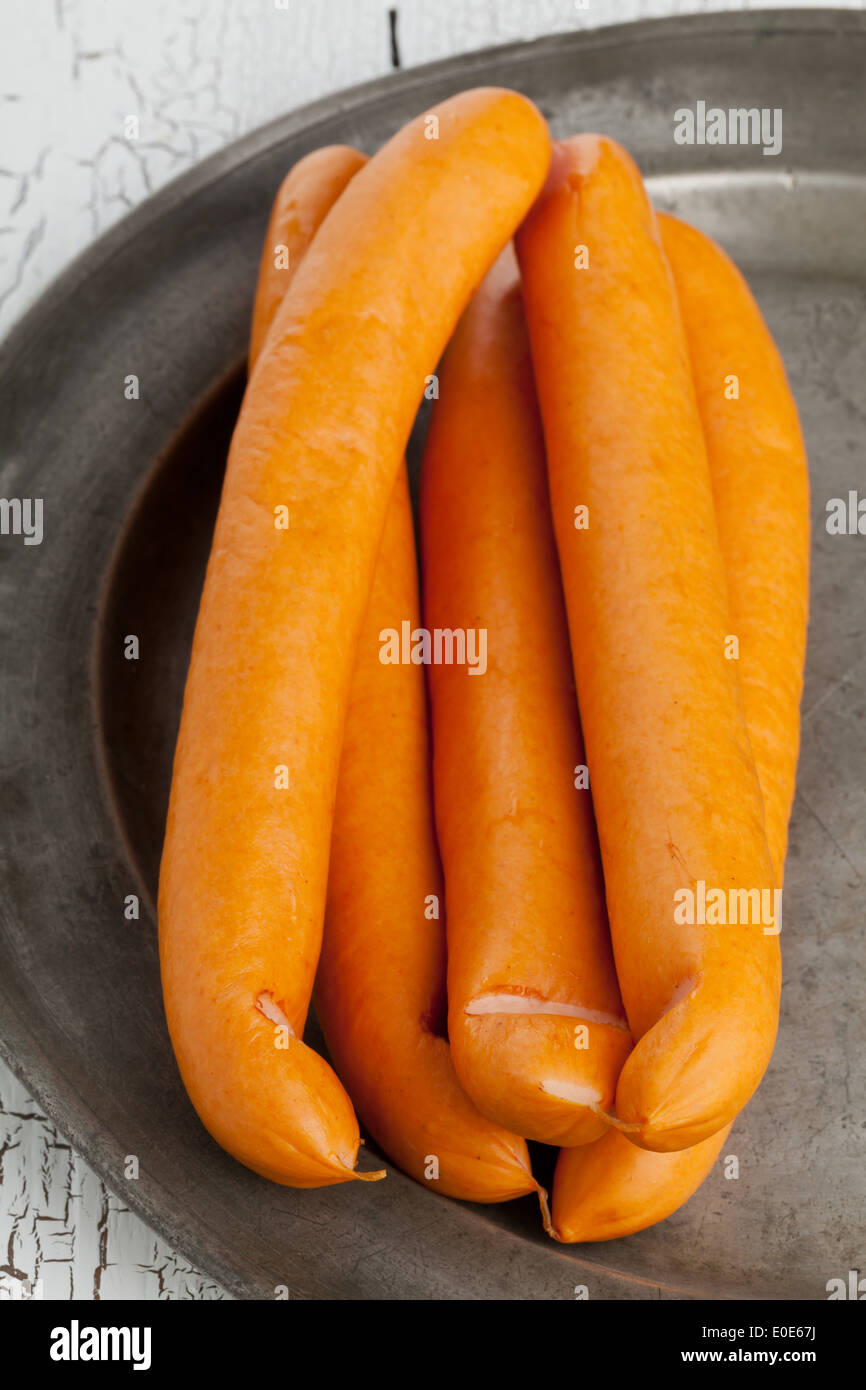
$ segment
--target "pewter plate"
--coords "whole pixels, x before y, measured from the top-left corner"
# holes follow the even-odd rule
[[[826,1281],[863,1265],[866,1106],[862,890],[866,868],[866,537],[826,533],[825,502],[862,486],[866,357],[866,193],[861,140],[866,123],[866,16],[852,12],[775,11],[650,22],[493,50],[387,78],[294,112],[212,158],[153,198],[91,248],[46,294],[0,349],[2,496],[44,498],[44,543],[0,536],[0,676],[4,713],[0,747],[0,1049],[52,1118],[129,1206],[236,1296],[268,1298],[280,1284],[302,1299],[570,1299],[580,1283],[596,1298],[826,1298]],[[558,1248],[543,1236],[533,1202],[474,1209],[434,1196],[392,1169],[385,1183],[296,1192],[269,1184],[231,1161],[199,1126],[176,1073],[161,1008],[153,904],[173,744],[191,631],[241,378],[257,258],[272,195],[288,166],[316,145],[345,140],[372,152],[405,120],[458,89],[488,82],[521,89],[540,105],[558,136],[589,128],[614,134],[636,155],[659,205],[683,214],[720,239],[748,274],[784,353],[804,421],[812,467],[814,540],[812,610],[801,765],[785,892],[785,981],[780,1039],[768,1075],[725,1149],[740,1161],[736,1180],[717,1168],[687,1208],[654,1229],[608,1245]],[[783,151],[774,158],[755,146],[676,145],[673,112],[701,100],[718,107],[782,108]],[[124,897],[142,895],[142,920],[124,920]],[[141,400],[124,400],[126,374],[140,376]],[[124,660],[123,637],[139,635],[140,660]],[[123,1159],[138,1155],[140,1179],[124,1180]]]

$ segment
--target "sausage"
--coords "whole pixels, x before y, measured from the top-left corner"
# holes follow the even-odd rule
[[[731,1121],[753,1093],[770,1059],[778,1021],[781,958],[773,921],[776,901],[761,798],[736,669],[724,652],[731,624],[707,458],[673,282],[639,173],[625,151],[605,137],[581,136],[556,147],[548,184],[517,236],[530,337],[546,440],[553,514],[564,584],[579,702],[592,784],[618,978],[636,1045],[620,1073],[613,1122],[644,1148],[679,1150],[707,1139]],[[750,920],[721,925],[717,898],[708,914],[701,884]],[[589,268],[576,269],[575,247],[588,247]],[[587,507],[588,525],[575,529],[575,507]]]
[[[738,664],[747,726],[764,799],[768,844],[778,883],[782,881],[799,746],[799,725],[809,603],[809,491],[808,466],[798,415],[779,353],[744,277],[720,247],[698,230],[668,215],[659,215],[662,243],[672,271],[688,343],[693,378],[709,457],[716,518],[727,575],[732,633],[739,638]],[[731,374],[737,377],[735,397],[725,383]]]
[[[255,296],[250,336],[249,361],[252,366],[259,358],[267,335],[292,278],[322,221],[354,175],[366,162],[366,156],[349,146],[328,146],[316,150],[299,160],[284,178],[274,201],[264,242]]]
[[[502,1201],[538,1190],[546,1216],[546,1197],[533,1180],[526,1142],[483,1119],[459,1087],[441,1026],[444,1022],[445,975],[444,896],[433,822],[427,702],[423,671],[418,665],[384,665],[380,659],[381,632],[421,624],[415,541],[406,469],[400,468],[390,502],[355,664],[344,731],[333,826],[324,934],[313,999],[332,1060],[363,1121],[386,1153],[415,1179],[443,1195],[481,1202]],[[365,158],[349,147],[328,147],[306,157],[288,173],[275,201],[261,262],[250,354],[252,369],[282,297],[323,218]],[[273,245],[292,246],[288,274],[274,267]]]
[[[348,1098],[329,1066],[301,1040],[320,949],[332,814],[349,683],[387,505],[423,386],[467,300],[540,188],[550,156],[546,126],[533,104],[506,90],[480,89],[449,99],[399,132],[355,176],[325,220],[283,300],[246,394],[233,438],[193,644],[175,760],[160,881],[160,954],[166,1014],[178,1064],[190,1098],[211,1134],[236,1158],[275,1181],[302,1187],[354,1178],[359,1130]]]
[[[778,884],[782,882],[788,824],[794,788],[808,608],[809,538],[808,468],[798,418],[779,354],[744,278],[720,247],[699,231],[667,215],[659,215],[662,244],[674,277],[709,460],[715,509],[727,579],[733,631],[740,638],[739,668],[747,724],[764,802],[768,844]],[[566,1241],[602,1240],[630,1234],[664,1218],[689,1199],[711,1169],[729,1131],[725,1130],[694,1148],[671,1154],[649,1154],[613,1131],[592,1147],[561,1152],[555,1172],[553,1212],[557,1238]],[[737,378],[737,395],[730,394],[732,372]]]
[[[434,408],[422,465],[422,526],[427,629],[486,632],[488,657],[483,674],[455,664],[430,665],[436,819],[445,873],[447,906],[449,1033],[454,1064],[464,1088],[485,1115],[528,1138],[554,1144],[584,1144],[606,1130],[600,1113],[612,1107],[617,1077],[631,1043],[616,980],[604,905],[604,892],[589,790],[575,788],[575,773],[584,763],[564,605],[548,498],[543,441],[535,394],[516,260],[511,245],[502,254],[462,318],[440,367],[439,399]]]
[[[406,471],[401,469],[388,512],[354,673],[338,781],[324,937],[314,998],[331,1057],[363,1121],[384,1151],[413,1178],[441,1194],[477,1202],[505,1201],[537,1190],[546,1211],[545,1195],[533,1180],[525,1141],[481,1116],[458,1084],[444,1032],[445,973],[444,898],[433,820],[427,701],[423,667],[415,664],[382,664],[383,636],[409,622],[416,631],[421,621],[413,524]]]
[[[640,1148],[613,1128],[593,1144],[561,1151],[555,1170],[553,1190],[553,1237],[563,1243],[606,1241],[633,1234],[667,1218],[690,1198],[711,1171],[731,1130],[727,1127],[694,1146],[676,1152],[655,1152]]]

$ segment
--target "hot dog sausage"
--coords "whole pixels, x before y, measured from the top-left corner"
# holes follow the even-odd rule
[[[731,624],[707,458],[673,282],[639,173],[626,153],[611,140],[585,135],[558,146],[545,190],[517,237],[527,314],[546,439],[553,511],[567,604],[579,700],[592,783],[618,977],[636,1045],[622,1069],[616,1094],[616,1120],[639,1145],[660,1151],[681,1149],[708,1138],[732,1120],[754,1091],[770,1058],[778,1021],[780,959],[773,919],[776,901],[760,791],[743,712],[736,663],[725,658]],[[719,898],[708,914],[702,889],[732,903],[736,923],[720,922]],[[587,526],[575,527],[576,507],[586,507]]]
[[[448,100],[401,131],[356,175],[321,227],[281,306],[245,397],[233,439],[193,645],[175,761],[160,881],[160,954],[167,1019],[182,1077],[198,1113],[215,1138],[242,1162],[277,1181],[303,1187],[355,1177],[358,1128],[348,1098],[327,1064],[301,1041],[320,946],[332,815],[343,724],[355,651],[388,502],[423,385],[475,285],[515,227],[543,181],[550,153],[545,123],[531,103],[513,93],[483,88]]]

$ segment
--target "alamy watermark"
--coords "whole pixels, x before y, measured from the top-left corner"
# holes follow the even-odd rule
[[[40,545],[43,538],[43,499],[0,498],[0,535],[9,535],[22,536],[26,545]]]
[[[148,1370],[151,1365],[151,1342],[152,1332],[150,1326],[81,1326],[79,1320],[73,1319],[69,1326],[59,1325],[52,1329],[49,1356],[54,1361],[118,1361],[131,1362],[133,1371]]]
[[[704,880],[697,880],[694,888],[681,888],[674,891],[674,922],[685,925],[762,925],[765,935],[779,935],[782,924],[782,890],[777,888],[734,888],[708,887]]]
[[[487,667],[487,629],[413,628],[410,620],[402,620],[400,629],[386,628],[379,632],[379,659],[382,664],[451,665],[466,666],[469,675],[485,674]]]
[[[693,108],[679,108],[674,113],[674,142],[681,145],[760,145],[764,156],[778,156],[782,149],[782,108],[724,108],[709,107],[705,101],[698,100]]]

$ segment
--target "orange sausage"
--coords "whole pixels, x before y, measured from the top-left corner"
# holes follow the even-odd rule
[[[727,578],[733,631],[740,637],[739,669],[747,724],[763,796],[769,848],[778,884],[782,882],[789,816],[794,791],[808,606],[809,538],[808,470],[798,419],[779,354],[743,277],[724,252],[702,233],[670,216],[659,216],[663,247],[674,275],[709,458],[715,508]],[[559,1155],[554,1186],[554,1222],[559,1240],[601,1240],[632,1233],[664,1218],[688,1200],[710,1170],[725,1139],[726,1130],[693,1149],[670,1154],[648,1154],[613,1131],[595,1145]],[[738,378],[738,395],[729,395],[731,373]]]
[[[436,816],[445,873],[447,904],[449,1033],[454,1064],[461,1082],[483,1114],[530,1139],[567,1145],[585,1143],[605,1132],[602,1113],[612,1106],[618,1073],[631,1045],[613,965],[590,794],[575,787],[575,773],[584,762],[563,598],[549,505],[541,424],[538,414],[516,260],[509,245],[464,314],[444,358],[422,469],[422,523],[427,629],[486,631],[488,666],[483,673],[458,665],[430,665]]]
[[[427,705],[422,666],[385,664],[379,658],[388,633],[421,626],[414,533],[406,472],[401,470],[389,509],[355,668],[338,781],[324,937],[315,990],[315,1005],[334,1064],[363,1121],[385,1152],[414,1178],[442,1194],[479,1202],[502,1201],[536,1191],[525,1141],[483,1118],[460,1088],[444,1035],[445,981],[444,898],[433,821]]]
[[[258,360],[266,338],[290,282],[322,221],[354,175],[366,162],[366,157],[350,146],[329,146],[314,151],[297,162],[282,182],[273,205],[265,238],[254,303],[250,339],[249,359],[251,366]]]
[[[401,467],[389,506],[356,660],[344,733],[333,826],[324,935],[314,991],[315,1004],[333,1062],[361,1117],[383,1149],[409,1174],[444,1195],[482,1202],[507,1200],[536,1190],[525,1142],[483,1119],[458,1086],[447,1041],[435,1031],[444,1018],[445,977],[444,900],[433,822],[427,705],[423,670],[415,665],[388,666],[379,661],[381,631],[421,623],[415,542],[406,470]],[[251,367],[292,276],[326,213],[365,158],[347,146],[319,150],[292,168],[277,195],[262,256],[250,353]],[[288,275],[274,265],[273,246],[292,245]]]
[[[283,300],[246,394],[232,444],[193,646],[175,762],[160,882],[160,950],[166,1013],[180,1071],[197,1112],[214,1137],[237,1158],[265,1176],[290,1185],[315,1186],[354,1178],[359,1134],[351,1103],[328,1065],[301,1041],[321,942],[332,815],[349,682],[388,502],[421,392],[465,303],[539,189],[550,157],[545,123],[531,103],[513,93],[484,88],[450,99],[404,128],[356,175],[326,218]]]
[[[736,662],[725,658],[731,624],[706,451],[673,283],[639,173],[627,154],[609,139],[586,135],[559,145],[544,192],[517,237],[526,307],[547,446],[551,493],[619,982],[636,1045],[619,1076],[615,1120],[639,1145],[662,1151],[682,1149],[708,1138],[732,1120],[753,1093],[771,1056],[778,1020],[780,961],[774,918],[777,905],[761,795],[747,732]]]
[[[667,1218],[690,1198],[711,1171],[731,1130],[729,1126],[698,1144],[676,1152],[653,1152],[638,1147],[614,1129],[596,1142],[578,1149],[562,1149],[555,1171],[553,1191],[553,1237],[564,1243],[605,1241],[633,1234]]]
[[[722,249],[696,229],[672,217],[659,216],[663,247],[672,270],[689,348],[693,378],[709,456],[715,511],[728,580],[732,631],[739,639],[739,670],[747,725],[764,799],[768,845],[779,885],[782,881],[799,746],[799,715],[805,656],[809,595],[809,492],[808,467],[796,406],[790,391],[781,357],[744,278]],[[726,378],[737,376],[738,397],[726,395]]]

